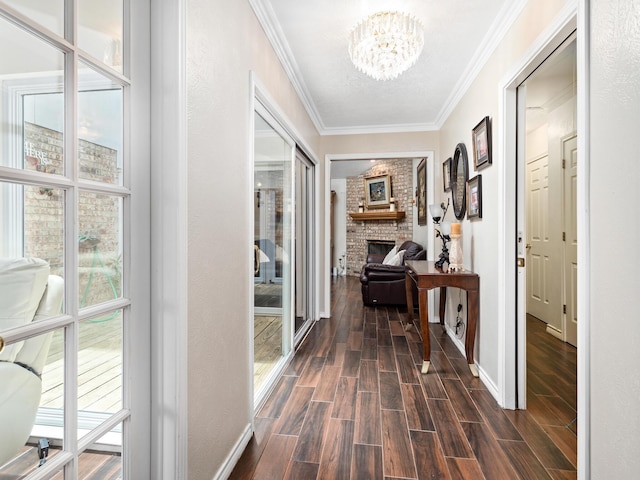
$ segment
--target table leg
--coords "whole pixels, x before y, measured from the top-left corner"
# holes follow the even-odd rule
[[[445,327],[445,315],[446,303],[447,287],[440,287],[439,313],[441,327],[444,329]]]
[[[423,354],[423,364],[421,372],[425,374],[427,373],[430,365],[430,339],[428,323],[428,289],[418,289],[419,303],[419,311],[421,331],[423,342],[424,353]]]
[[[477,368],[474,359],[474,348],[476,333],[478,310],[478,290],[467,291],[468,315],[468,322],[465,340],[465,351],[470,370],[475,377],[479,376]]]
[[[412,291],[413,287],[412,286],[413,280],[408,272],[405,275],[405,283],[406,297],[408,317],[408,322],[404,328],[405,331],[409,330],[413,324],[414,319]]]

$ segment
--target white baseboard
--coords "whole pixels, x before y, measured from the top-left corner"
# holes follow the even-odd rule
[[[249,423],[236,443],[234,447],[225,460],[213,478],[213,480],[224,480],[228,479],[252,437],[253,433],[251,424]]]
[[[499,389],[497,386],[486,373],[483,369],[481,365],[476,362],[476,367],[478,370],[479,378],[499,404],[500,406],[499,393]],[[448,335],[452,341],[463,355],[466,355],[465,350],[464,342],[456,336],[454,330],[447,326],[446,329]],[[501,405],[502,409],[504,407]]]
[[[547,324],[546,328],[546,332],[560,340],[564,341],[562,331],[557,328]]]

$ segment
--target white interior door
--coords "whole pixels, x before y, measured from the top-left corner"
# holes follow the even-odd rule
[[[564,264],[564,285],[566,312],[564,316],[564,340],[577,347],[577,286],[578,282],[577,253],[577,135],[563,141],[564,181],[564,225],[563,229],[565,233]]]
[[[561,301],[561,283],[559,259],[560,245],[557,238],[553,235],[550,220],[553,213],[550,209],[549,201],[550,197],[549,182],[549,155],[545,155],[527,162],[526,173],[526,223],[528,257],[527,262],[527,312],[548,324],[554,324],[553,318],[559,316]]]

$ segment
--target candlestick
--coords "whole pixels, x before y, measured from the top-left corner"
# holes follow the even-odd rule
[[[449,255],[449,265],[448,272],[462,271],[464,270],[463,259],[462,244],[460,230],[460,223],[455,223],[451,225],[451,247]],[[459,233],[453,233],[456,229]]]

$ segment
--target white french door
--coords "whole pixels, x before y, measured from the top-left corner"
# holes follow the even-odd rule
[[[18,310],[26,295],[39,309],[9,323],[0,311],[0,336],[7,347],[1,357],[0,383],[8,397],[0,407],[0,413],[18,420],[21,438],[0,427],[0,475],[29,475],[28,479],[43,478],[75,479],[86,474],[88,462],[99,458],[103,468],[87,478],[106,478],[100,475],[119,475],[123,478],[149,478],[150,452],[147,439],[149,435],[150,330],[149,307],[149,162],[148,113],[132,109],[149,90],[145,74],[139,84],[132,82],[133,37],[128,29],[135,17],[128,1],[10,0],[0,5],[0,224],[0,282],[16,278],[11,295],[0,289],[0,303],[9,311]],[[46,271],[44,295],[34,295],[36,282],[24,273],[35,263]],[[53,295],[53,285],[61,285],[60,300],[54,308],[42,311],[45,295]],[[24,378],[33,386],[30,392],[15,378]],[[10,399],[11,395],[25,399],[21,404]],[[37,452],[49,454],[39,463]],[[91,460],[85,451],[97,452]],[[24,407],[33,402],[33,413]],[[144,35],[145,26],[134,35]]]

